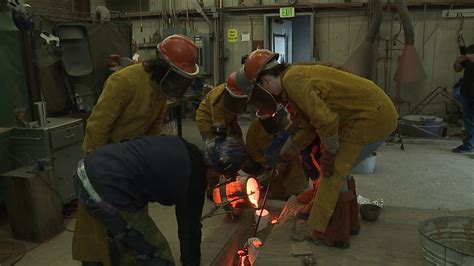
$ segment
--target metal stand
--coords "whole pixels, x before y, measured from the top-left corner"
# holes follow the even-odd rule
[[[398,122],[396,130],[395,135],[398,136],[400,143],[400,149],[403,151],[405,151],[405,149],[402,136],[401,136],[399,128],[399,119]]]
[[[448,100],[453,104],[459,107],[460,107],[460,103],[453,99],[451,95],[447,90],[447,87],[438,87],[433,90],[424,98],[411,110],[410,111],[411,114],[420,114],[429,104],[433,103],[434,99],[438,97],[438,96],[442,96]],[[444,104],[445,112],[447,116],[448,114],[448,107],[446,103],[447,102],[439,102]]]

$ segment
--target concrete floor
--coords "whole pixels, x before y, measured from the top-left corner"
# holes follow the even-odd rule
[[[313,244],[309,233],[309,229],[305,221],[293,217],[280,221],[273,229],[259,253],[255,265],[266,265],[270,266],[277,265],[301,265],[305,256],[291,256],[292,245],[305,245],[309,250],[308,255],[315,259],[317,265],[349,265],[353,266],[380,265],[407,266],[423,265],[423,258],[420,252],[420,248],[418,227],[419,223],[435,217],[450,216],[474,216],[474,209],[451,212],[443,210],[409,208],[403,207],[384,207],[381,215],[376,222],[361,221],[361,230],[357,236],[352,236],[350,240],[350,248],[345,250]]]
[[[412,140],[405,140],[405,151],[400,150],[400,145],[394,144],[386,144],[378,151],[376,169],[375,174],[355,176],[358,194],[372,199],[383,198],[386,205],[393,206],[428,209],[446,209],[451,210],[474,209],[474,154],[453,154],[450,149],[460,144],[456,141]]]
[[[453,154],[449,150],[459,143],[448,141],[406,141],[406,150],[402,152],[397,144],[386,144],[378,151],[376,173],[370,175],[356,176],[357,188],[359,194],[372,199],[383,198],[387,206],[394,206],[424,209],[459,210],[468,209],[474,209],[474,156]],[[71,258],[71,245],[72,233],[66,231],[48,242],[36,247],[30,243],[26,243],[27,248],[35,248],[26,254],[17,265],[59,265],[66,266],[80,264]],[[150,205],[150,214],[169,241],[175,257],[179,262],[179,242],[177,238],[176,225],[173,208],[154,204]],[[217,216],[207,220],[203,224],[203,255],[203,263],[211,261],[213,254],[206,249],[206,239],[212,236],[214,245],[217,240],[215,235],[221,227],[234,226],[223,223],[222,216]],[[194,124],[191,120],[187,119],[183,125],[184,137],[195,144],[202,146],[202,141]],[[0,239],[7,239],[11,237],[7,223],[4,219],[0,224]],[[70,229],[74,229],[74,219],[65,226]],[[243,131],[246,132],[248,121],[243,121]],[[221,241],[225,241],[229,236],[222,234]],[[212,204],[206,201],[205,212]],[[334,256],[338,256],[338,252],[331,252]],[[396,230],[388,227],[384,230]]]

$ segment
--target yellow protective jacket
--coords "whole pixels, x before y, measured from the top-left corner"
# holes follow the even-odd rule
[[[116,143],[122,140],[147,135],[159,135],[165,118],[167,98],[158,88],[154,89],[154,84],[142,64],[135,64],[113,73],[106,81],[102,92],[87,122],[85,138],[82,149],[87,153],[109,143]],[[88,214],[83,206],[79,204],[72,249],[73,259],[84,261],[99,261],[109,266],[108,247],[104,227]]]
[[[220,123],[226,126],[229,136],[237,137],[241,137],[240,127],[238,125],[238,115],[229,112],[225,110],[223,100],[223,93],[225,89],[225,84],[220,84],[207,93],[205,97],[201,102],[196,112],[196,123],[201,134],[204,138],[208,138],[212,136],[211,131],[211,126],[215,123]]]
[[[300,193],[308,187],[308,182],[301,167],[300,162],[298,157],[296,157],[272,180],[272,184],[270,190],[271,195],[278,198],[285,198],[291,195]],[[265,151],[268,146],[275,138],[276,134],[271,135],[266,132],[258,119],[256,119],[251,122],[246,135],[246,148],[249,155],[253,160],[261,165],[265,169],[270,168],[264,157]]]
[[[311,142],[316,134],[324,138],[339,135],[339,149],[335,163],[334,176],[322,178],[308,222],[313,229],[324,232],[332,214],[345,178],[351,171],[357,158],[365,145],[384,139],[396,129],[397,123],[397,112],[390,98],[375,84],[371,81],[341,70],[321,65],[292,65],[283,73],[281,78],[284,94],[297,114],[298,131],[292,137],[293,142],[302,148]]]

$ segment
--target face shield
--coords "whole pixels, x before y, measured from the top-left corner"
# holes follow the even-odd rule
[[[186,77],[178,73],[171,67],[170,67],[160,82],[160,88],[167,97],[171,99],[180,99],[192,84],[195,78]]]
[[[277,112],[274,113],[270,115],[259,115],[259,112],[257,112],[257,116],[261,122],[262,126],[267,134],[275,134],[284,129],[288,127],[291,123],[290,115],[285,107],[281,104],[279,104],[277,108]]]
[[[256,108],[260,113],[271,114],[275,113],[277,110],[277,103],[274,96],[269,92],[265,90],[262,86],[257,83],[252,90],[249,100],[250,104]]]
[[[226,88],[223,93],[223,103],[225,110],[233,114],[240,114],[244,113],[247,107],[248,99],[249,98],[245,95],[236,95],[231,92]]]

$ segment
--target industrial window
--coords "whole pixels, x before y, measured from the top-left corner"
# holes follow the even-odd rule
[[[286,34],[273,34],[273,51],[279,54],[278,62],[280,63],[287,62],[287,55],[288,47],[287,38]]]

